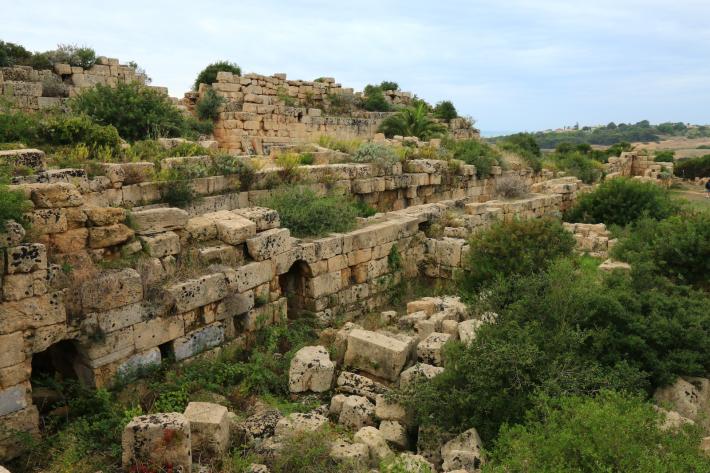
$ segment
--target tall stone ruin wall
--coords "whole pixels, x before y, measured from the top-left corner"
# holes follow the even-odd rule
[[[605,167],[605,171],[608,177],[617,177],[617,176],[642,178],[655,181],[659,179],[664,171],[673,174],[673,163],[656,163],[651,156],[638,154],[637,152],[622,152],[619,157],[610,157]]]
[[[215,124],[214,135],[221,149],[233,154],[245,153],[268,154],[270,147],[317,141],[321,135],[329,135],[343,139],[356,138],[373,138],[379,125],[392,112],[369,112],[357,110],[350,106],[339,115],[328,115],[335,96],[348,105],[362,95],[351,88],[344,88],[332,78],[325,78],[320,81],[287,80],[285,73],[268,76],[249,74],[240,77],[228,72],[220,72],[211,88],[227,100]],[[478,137],[478,132],[462,119],[455,119],[448,125],[452,136],[459,139]],[[394,105],[408,105],[412,99],[411,93],[397,91],[386,91],[385,98]],[[209,87],[203,84],[198,92],[186,94],[184,102],[190,110]]]

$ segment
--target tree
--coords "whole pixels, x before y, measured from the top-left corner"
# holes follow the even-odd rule
[[[434,137],[442,135],[446,130],[445,126],[434,121],[428,114],[426,107],[423,103],[419,103],[414,107],[407,107],[401,110],[394,115],[387,118],[380,124],[379,131],[383,133],[390,138],[396,135],[407,136],[415,136],[423,140],[427,140]]]
[[[446,100],[444,101],[438,102],[434,108],[434,116],[448,123],[453,119],[457,118],[458,114],[455,107],[451,101]]]
[[[193,88],[194,90],[198,90],[200,84],[202,83],[210,85],[217,81],[217,72],[230,72],[237,76],[241,76],[241,68],[235,63],[227,61],[219,61],[209,65],[199,73],[194,83]]]
[[[386,112],[391,110],[391,105],[385,98],[383,90],[380,86],[367,85],[364,90],[364,97],[362,103],[363,108],[368,111]]]
[[[380,85],[380,89],[384,91],[395,91],[399,90],[399,86],[397,82],[391,81],[382,81]]]

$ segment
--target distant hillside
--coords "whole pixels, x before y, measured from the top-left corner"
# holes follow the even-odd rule
[[[610,123],[606,126],[598,127],[584,127],[576,129],[553,131],[535,132],[533,135],[540,148],[547,149],[555,148],[558,144],[563,142],[577,144],[586,143],[592,145],[612,145],[624,142],[656,142],[673,137],[697,138],[710,137],[710,125],[687,125],[683,123],[673,123],[669,122],[653,125],[645,120],[635,124],[615,123]],[[499,137],[491,138],[492,142],[506,137]]]

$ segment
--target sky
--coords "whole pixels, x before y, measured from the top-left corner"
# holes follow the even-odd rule
[[[182,97],[203,67],[219,59],[237,62],[244,71],[267,75],[283,71],[292,79],[310,80],[323,76],[333,77],[345,86],[360,90],[367,84],[390,80],[430,102],[451,99],[461,115],[473,117],[483,133],[543,130],[576,124],[585,125],[640,121],[710,123],[710,0],[509,0],[369,1],[316,0],[196,1],[88,1],[0,0],[0,39],[21,44],[31,50],[52,50],[59,42],[91,46],[101,55],[118,58],[124,63],[133,60],[143,67],[156,85],[167,86],[172,96]]]

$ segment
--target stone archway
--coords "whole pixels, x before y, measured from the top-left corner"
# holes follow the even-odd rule
[[[307,280],[312,278],[312,272],[308,263],[303,260],[296,260],[287,272],[279,276],[279,283],[283,296],[287,297],[288,311],[289,317],[294,317],[308,308],[306,292]]]

